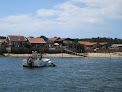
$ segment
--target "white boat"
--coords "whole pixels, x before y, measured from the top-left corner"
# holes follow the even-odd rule
[[[35,51],[36,52],[32,52],[32,56],[28,57],[28,58],[23,60],[23,67],[38,67],[49,66],[47,65],[51,63],[50,59],[44,58],[40,58],[42,57],[37,58],[37,52]]]
[[[50,59],[43,58],[45,59],[39,60],[39,59],[31,61],[30,61],[26,59],[23,60],[23,67],[37,67],[48,66],[49,62]]]

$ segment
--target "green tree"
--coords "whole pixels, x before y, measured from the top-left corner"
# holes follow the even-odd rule
[[[0,36],[0,39],[6,39],[6,37],[4,36]]]
[[[31,44],[30,43],[26,41],[25,43],[24,41],[24,46],[29,49],[31,48]]]
[[[40,38],[43,38],[46,42],[48,38],[45,36],[41,35]]]
[[[85,52],[85,48],[83,44],[78,43],[74,43],[73,46],[76,52]]]
[[[29,38],[35,38],[33,36],[29,36]]]
[[[83,41],[96,42],[108,42],[107,47],[109,47],[113,44],[122,44],[122,39],[114,38],[115,39],[111,38],[101,37],[103,38],[100,37],[96,37],[98,38],[90,38],[78,39],[78,38],[73,40],[78,41]]]
[[[4,47],[8,46],[6,45],[8,44],[4,42],[2,45]]]

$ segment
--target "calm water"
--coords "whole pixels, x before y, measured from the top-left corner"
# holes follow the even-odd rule
[[[23,68],[22,65],[22,60],[25,58],[14,58],[4,57],[0,57],[0,92],[122,92],[122,58],[111,58],[113,59],[107,58],[50,58],[51,60],[52,61],[57,64],[57,67],[50,67],[32,68],[34,69],[28,68]]]

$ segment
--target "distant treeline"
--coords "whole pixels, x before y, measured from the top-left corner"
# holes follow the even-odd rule
[[[6,39],[6,37],[2,36],[0,36],[0,39]]]
[[[77,38],[78,39],[72,39],[77,42],[78,41],[83,41],[96,42],[108,42],[110,44],[108,45],[117,44],[122,44],[122,39],[114,38],[115,39],[111,38],[102,37],[99,37],[95,38],[85,38],[81,39]],[[45,40],[49,39],[45,36],[41,35],[40,38],[43,38]],[[6,39],[6,37],[4,36],[0,36],[0,39]],[[32,37],[34,36],[29,36]]]
[[[114,38],[115,39],[111,38],[102,37],[104,38],[102,38],[99,37],[95,38],[90,38],[78,39],[73,39],[76,41],[83,41],[96,42],[109,42],[107,43],[111,45],[112,44],[122,44],[122,39]]]

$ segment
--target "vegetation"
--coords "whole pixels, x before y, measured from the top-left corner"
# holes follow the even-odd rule
[[[43,38],[46,42],[48,38],[45,36],[41,35],[40,38]]]
[[[6,37],[2,36],[0,36],[0,39],[6,39]]]
[[[31,48],[31,44],[30,43],[26,41],[25,43],[24,41],[24,46],[29,49]]]
[[[73,43],[68,42],[64,44],[63,42],[64,46],[64,49],[66,47],[68,49],[74,52],[80,53],[81,52],[85,52],[85,48],[84,45],[78,43],[78,41],[82,41],[97,42],[107,42],[109,43],[105,45],[105,48],[107,48],[111,46],[113,44],[122,44],[122,39],[114,38],[99,37],[95,38],[88,38],[80,39],[76,38],[78,39],[72,39],[76,42],[72,44]],[[27,41],[23,43],[24,47],[27,47],[25,49],[19,48],[21,49],[17,48],[13,48],[12,50],[13,52],[11,53],[32,53],[30,52],[34,49],[35,50],[36,49],[40,52],[50,52],[49,48],[48,50],[49,45],[47,43],[44,47],[43,45],[43,48],[33,48],[33,46],[31,46],[31,44]],[[3,42],[1,48],[3,48],[3,49],[0,49],[0,53],[1,55],[4,51],[5,53],[5,48],[4,47],[8,46],[6,45],[8,44],[4,42],[4,44]],[[62,45],[58,45],[60,46],[56,46],[56,50],[55,51],[56,52],[62,52]],[[37,38],[43,38],[46,42],[48,38],[45,36],[41,35],[41,36]],[[0,39],[6,39],[6,37],[2,36],[0,36]],[[54,50],[53,49],[51,53],[53,53],[54,51]],[[35,37],[31,36],[29,37],[33,38]]]
[[[8,44],[4,42],[2,45],[4,47],[8,46],[6,45]]]
[[[73,40],[78,41],[83,41],[96,42],[108,42],[110,44],[108,45],[117,44],[122,44],[122,39],[114,38],[115,39],[111,38],[102,37],[104,38],[102,38],[99,37],[95,38],[90,38],[78,39],[78,38]]]
[[[77,53],[78,52],[85,52],[85,49],[83,44],[78,43],[74,43],[73,46]]]
[[[33,36],[29,36],[29,38],[35,38]]]

